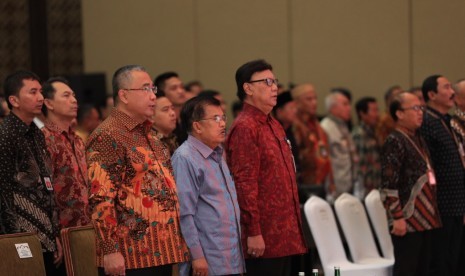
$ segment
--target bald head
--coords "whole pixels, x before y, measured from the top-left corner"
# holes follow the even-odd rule
[[[455,97],[454,95],[454,101],[457,108],[465,112],[465,79],[463,79],[461,80],[454,84]]]

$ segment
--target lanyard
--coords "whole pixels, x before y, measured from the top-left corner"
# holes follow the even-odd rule
[[[462,164],[462,165],[465,169],[465,156],[463,148],[463,144],[460,142],[459,141],[454,131],[450,131],[452,130],[447,126],[442,118],[440,118],[441,123],[446,130],[452,137],[453,138],[456,145],[459,150],[459,154]],[[427,111],[431,114],[429,115],[433,115],[434,114],[430,112],[432,111]]]
[[[417,144],[417,143],[410,138],[410,136],[400,129],[398,128],[396,128],[396,130],[407,138],[407,139],[420,155],[427,165],[427,169],[430,170],[432,169],[431,164],[431,163],[428,156],[424,150],[419,148]],[[419,140],[419,143],[421,143],[421,140]],[[423,145],[419,145],[422,146],[423,148]]]

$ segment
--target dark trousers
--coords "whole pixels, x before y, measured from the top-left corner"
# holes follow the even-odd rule
[[[162,276],[172,276],[172,272],[173,266],[174,265],[170,264],[168,265],[167,265],[152,267],[136,269],[126,269],[126,273],[125,271],[126,276],[155,276],[153,275]],[[99,276],[103,276],[107,275],[104,272],[104,268],[100,267],[98,269]]]
[[[285,257],[275,258],[253,258],[245,260],[246,266],[246,276],[261,276],[265,275],[270,276],[289,276],[291,272],[291,259],[290,255]]]
[[[64,262],[64,260],[57,268],[53,262],[54,262],[54,253],[52,252],[45,252],[44,254],[43,252],[44,264],[46,272],[46,275],[55,276],[66,276],[66,270]]]
[[[457,271],[465,271],[465,235],[465,225],[463,225],[462,232],[461,252],[460,254]]]
[[[432,241],[433,258],[431,264],[430,275],[454,275],[458,266],[461,247],[462,243],[463,221],[463,216],[458,217],[443,217],[441,218],[443,226],[441,228],[433,230]],[[465,260],[459,260],[462,262]]]
[[[432,232],[431,230],[425,231],[409,233],[402,237],[391,235],[393,243],[395,260],[393,276],[420,276],[428,275],[429,268],[428,264],[431,259],[431,242]],[[436,275],[442,275],[441,273]]]

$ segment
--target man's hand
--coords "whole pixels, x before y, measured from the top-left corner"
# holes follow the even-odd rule
[[[192,261],[192,268],[193,276],[208,276],[208,264],[205,258],[201,258]]]
[[[125,263],[124,258],[121,253],[117,252],[119,253],[113,253],[106,255],[104,255],[104,268],[105,274],[110,275],[125,275]]]
[[[259,235],[255,236],[251,236],[247,238],[247,253],[253,257],[259,257],[263,255],[265,250],[265,244],[262,235]]]
[[[56,236],[56,241],[57,247],[56,251],[54,253],[54,262],[53,262],[56,267],[57,267],[62,263],[63,259],[63,251],[61,243],[59,238],[57,237]]]
[[[403,219],[398,219],[394,220],[393,224],[393,228],[391,232],[393,235],[400,236],[404,236],[407,232],[407,227],[405,219],[401,218]]]

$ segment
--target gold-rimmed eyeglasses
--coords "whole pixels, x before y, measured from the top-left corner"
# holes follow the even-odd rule
[[[147,86],[143,86],[145,87],[135,89],[125,88],[123,88],[123,90],[132,91],[143,91],[147,93],[152,92],[155,94],[157,94],[158,89],[157,86],[151,86],[153,87]]]
[[[418,105],[414,105],[414,106],[403,108],[400,109],[404,111],[407,110],[413,110],[417,112],[422,111],[423,113],[426,109],[425,106]]]
[[[226,115],[216,115],[210,118],[199,119],[199,121],[206,120],[213,120],[217,123],[220,123],[222,121],[226,122],[227,118]]]

